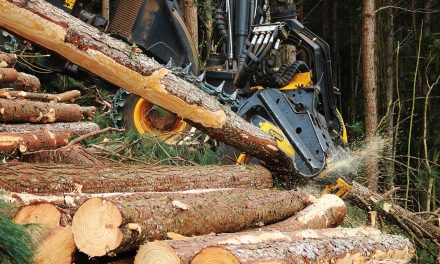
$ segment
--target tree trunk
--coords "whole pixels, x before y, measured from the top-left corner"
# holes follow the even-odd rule
[[[102,0],[102,10],[101,14],[102,18],[109,20],[110,18],[110,0]]]
[[[383,196],[370,190],[356,182],[353,182],[351,196],[354,203],[370,211],[374,208],[380,209],[379,213],[392,220],[404,230],[408,231],[409,230],[413,232],[413,234],[418,236],[418,238],[423,237],[440,240],[440,227],[436,226],[415,214],[392,202],[387,201]]]
[[[83,116],[83,109],[78,105],[73,104],[51,103],[35,102],[24,100],[0,99],[0,121],[7,123],[18,123],[22,122],[37,123],[71,122],[78,122],[82,120]]]
[[[179,0],[179,5],[181,9],[183,18],[184,18],[185,24],[188,30],[197,52],[198,54],[198,12],[197,1],[199,0]]]
[[[10,133],[33,132],[41,132],[45,131],[60,132],[71,132],[75,136],[79,136],[87,134],[94,131],[98,131],[100,128],[96,123],[90,122],[71,122],[67,123],[63,123],[41,124],[0,124],[0,133]]]
[[[307,238],[302,240],[284,241],[274,241],[251,244],[244,242],[218,245],[214,247],[209,247],[201,251],[190,263],[195,264],[204,263],[202,264],[219,263],[215,261],[221,260],[225,263],[238,263],[242,264],[261,263],[305,263],[309,264],[351,263],[364,263],[369,260],[378,260],[385,259],[389,256],[399,260],[409,261],[414,254],[414,248],[408,239],[400,236],[392,235],[379,235],[370,237],[366,236],[313,239]]]
[[[56,194],[72,192],[80,185],[83,193],[131,192],[145,192],[178,191],[194,189],[223,188],[252,188],[263,189],[272,187],[272,177],[270,172],[259,166],[191,166],[183,167],[169,166],[121,165],[117,164],[100,166],[55,165],[51,164],[42,165],[11,162],[0,166],[0,186],[8,191],[19,192],[27,192],[37,194]]]
[[[18,75],[17,80],[14,81],[11,85],[14,89],[29,92],[36,92],[40,91],[41,88],[41,84],[38,78],[32,75],[20,72]]]
[[[262,229],[265,230],[294,231],[304,229],[318,229],[338,226],[344,219],[347,213],[347,208],[343,200],[335,195],[324,195],[311,205],[307,207],[292,217],[275,224],[263,227]]]
[[[179,240],[156,241],[147,243],[140,247],[135,258],[135,264],[148,263],[153,263],[160,259],[169,264],[189,264],[194,257],[205,248],[221,245],[234,244],[256,244],[268,242],[285,241],[299,241],[305,239],[317,239],[373,236],[381,235],[380,230],[369,228],[358,228],[354,229],[342,228],[314,230],[309,229],[292,232],[268,231],[264,231],[244,232],[194,237],[190,237]]]
[[[395,76],[394,65],[394,14],[395,12],[393,8],[389,8],[387,12],[386,19],[385,34],[386,38],[385,51],[385,64],[386,70],[385,79],[387,110],[388,115],[387,118],[387,136],[388,144],[385,155],[390,158],[394,159],[393,155],[394,151],[394,81]],[[386,164],[385,186],[388,191],[394,187],[394,181],[395,177],[394,172],[394,161],[388,161]],[[393,6],[394,0],[387,0],[386,2],[388,6]]]
[[[51,94],[37,93],[33,93],[21,91],[13,91],[8,90],[4,91],[0,91],[0,98],[5,98],[9,99],[14,98],[21,98],[35,100],[43,100],[55,102],[72,102],[76,99],[80,97],[81,95],[80,91],[74,90],[59,94]]]
[[[42,0],[0,0],[0,27],[6,28],[10,31],[57,53],[74,63],[117,86],[121,87],[142,97],[151,102],[177,114],[181,117],[190,120],[195,125],[213,138],[223,141],[265,161],[269,165],[273,165],[287,170],[294,171],[292,161],[278,148],[275,141],[261,130],[237,116],[229,109],[219,104],[216,99],[176,76],[152,59],[142,54],[132,54],[130,45],[104,34],[97,29],[76,19]]]
[[[16,81],[18,77],[18,72],[13,68],[0,68],[0,84],[4,84],[11,83]]]
[[[219,192],[206,192],[180,193],[156,199],[145,199],[140,195],[123,196],[116,198],[93,198],[84,203],[78,210],[73,219],[72,225],[76,244],[81,251],[91,256],[102,256],[132,250],[146,241],[165,238],[168,232],[174,232],[185,236],[204,235],[211,233],[234,232],[257,225],[268,224],[283,220],[289,217],[306,206],[308,202],[299,196],[295,192],[245,189],[231,189]]]
[[[0,133],[0,154],[11,155],[17,153],[23,153],[37,151],[41,150],[56,149],[61,147],[67,144],[70,136],[70,132],[66,132],[54,133],[47,131],[41,132],[15,133]],[[9,166],[7,165],[1,165],[4,166]]]
[[[54,150],[49,150],[34,152],[36,153],[25,154],[21,157],[21,161],[29,163],[35,163],[58,164],[71,164],[83,166],[103,166],[107,164],[107,163],[97,158],[91,153],[86,149],[81,146],[76,145],[69,148],[62,148]]]
[[[376,78],[377,80],[377,70],[375,61],[376,57],[375,39],[376,27],[375,4],[375,0],[363,0],[363,29],[362,42],[363,64],[364,93],[365,133],[365,140],[367,141],[372,140],[375,135],[378,126],[377,93]],[[375,157],[370,157],[367,162],[367,167],[366,172],[369,188],[374,191],[378,191],[378,180],[379,174],[378,161]]]
[[[14,67],[17,60],[17,56],[14,54],[5,53],[0,51],[0,68],[12,68]]]

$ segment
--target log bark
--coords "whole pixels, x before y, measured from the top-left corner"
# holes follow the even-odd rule
[[[193,237],[189,237],[181,240],[170,240],[149,242],[141,246],[138,251],[135,258],[135,264],[148,263],[154,263],[159,259],[168,260],[163,263],[174,264],[189,264],[197,254],[206,248],[232,244],[253,244],[266,243],[280,241],[299,241],[305,239],[319,239],[334,238],[357,237],[368,237],[381,235],[380,230],[369,228],[357,228],[353,229],[345,228],[332,228],[330,229],[315,230],[309,229],[292,232],[268,231],[262,231],[244,232]]]
[[[142,54],[133,54],[129,45],[113,38],[71,16],[42,0],[0,0],[0,27],[6,28],[10,31],[59,54],[74,63],[117,86],[121,87],[190,121],[213,138],[223,141],[265,161],[269,164],[274,164],[281,168],[293,170],[292,161],[277,147],[275,140],[258,128],[238,117],[229,109],[219,104],[215,98],[207,95],[199,89],[174,75],[155,61]]]
[[[71,164],[83,166],[103,166],[107,164],[107,163],[97,158],[85,148],[81,146],[76,145],[69,148],[61,148],[53,150],[49,150],[41,151],[36,152],[22,155],[20,160],[24,162],[31,163],[59,164]]]
[[[311,205],[310,205],[292,217],[280,222],[261,228],[264,230],[295,231],[305,229],[317,229],[335,227],[342,223],[347,213],[347,207],[342,199],[335,195],[328,194],[323,196]]]
[[[198,39],[199,41],[198,32],[198,13],[197,0],[179,0],[179,5],[181,9],[183,18],[186,26],[196,49],[196,50],[198,54]]]
[[[381,235],[369,237],[367,236],[334,238],[308,239],[289,241],[274,241],[251,244],[242,243],[219,245],[215,247],[209,247],[200,252],[191,262],[193,264],[202,264],[219,263],[215,261],[221,261],[221,263],[238,263],[242,264],[267,263],[305,263],[309,264],[352,263],[364,263],[370,260],[393,259],[409,261],[414,254],[414,248],[407,238],[394,235]]]
[[[13,68],[0,68],[0,84],[2,84],[11,83],[16,81],[18,77],[18,72]]]
[[[78,210],[73,219],[72,224],[76,246],[83,252],[91,256],[102,256],[132,250],[148,240],[160,239],[165,238],[168,232],[173,232],[187,236],[202,235],[211,233],[234,232],[257,225],[273,223],[285,219],[306,206],[308,202],[292,191],[286,192],[266,190],[232,189],[219,192],[200,192],[175,194],[155,199],[143,199],[141,195],[134,195],[103,199],[99,198],[93,198],[84,203]]]
[[[66,145],[68,142],[70,136],[70,132],[66,132],[54,133],[47,131],[42,132],[33,132],[21,133],[0,133],[0,154],[9,155],[17,154],[21,153],[32,152],[41,150],[56,149]]]
[[[83,114],[81,107],[78,105],[73,104],[53,103],[34,102],[25,100],[16,100],[0,99],[0,121],[7,123],[43,123],[66,122],[78,122],[82,120]]]
[[[15,54],[5,53],[0,51],[0,68],[12,68],[14,67],[17,60],[17,56]]]
[[[0,124],[0,133],[11,133],[34,132],[41,132],[45,131],[58,132],[71,132],[73,136],[79,136],[87,134],[94,131],[98,131],[100,128],[96,123],[90,122],[72,122],[64,123],[60,123],[40,124]]]
[[[14,89],[29,92],[36,92],[40,91],[41,87],[41,85],[40,80],[36,77],[32,75],[21,72],[19,72],[17,78],[14,82],[10,84]]]
[[[80,91],[76,90],[68,91],[64,93],[58,94],[33,93],[32,92],[18,91],[4,90],[6,91],[0,91],[0,98],[4,98],[8,99],[15,98],[21,98],[35,100],[43,100],[55,102],[72,102],[76,99],[80,97],[81,95]]]
[[[385,198],[381,195],[372,191],[364,186],[356,182],[353,182],[352,187],[351,198],[355,204],[369,211],[375,209],[384,216],[390,219],[405,230],[411,229],[413,233],[419,237],[427,237],[425,238],[440,240],[440,227],[434,225],[430,222],[423,219],[419,216],[407,210],[395,203]]]
[[[120,165],[88,166],[64,165],[44,164],[9,163],[0,165],[0,186],[8,191],[46,194],[67,193],[76,190],[77,186],[81,186],[82,192],[87,193],[130,192],[145,192],[178,191],[194,189],[221,188],[252,188],[263,189],[272,187],[272,177],[269,171],[259,166],[190,166],[184,167],[168,166]]]

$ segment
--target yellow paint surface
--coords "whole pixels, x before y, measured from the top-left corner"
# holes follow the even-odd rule
[[[94,50],[80,51],[74,45],[64,42],[66,35],[66,30],[60,26],[50,22],[43,18],[27,10],[18,7],[4,0],[0,0],[0,26],[5,28],[25,38],[31,39],[35,42],[61,55],[70,61],[116,85],[136,94],[151,102],[179,115],[182,118],[186,118],[201,124],[206,127],[221,128],[227,120],[226,114],[221,110],[213,112],[197,105],[192,105],[175,96],[168,93],[163,84],[159,81],[167,74],[171,74],[168,70],[162,69],[155,72],[150,76],[144,76],[119,64],[109,57],[98,51]]]

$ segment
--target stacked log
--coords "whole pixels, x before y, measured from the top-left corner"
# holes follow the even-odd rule
[[[12,68],[14,67],[17,60],[17,56],[15,54],[5,53],[0,51],[0,68]]]

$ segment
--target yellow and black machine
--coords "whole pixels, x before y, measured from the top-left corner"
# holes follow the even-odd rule
[[[222,103],[230,105],[237,114],[273,137],[281,148],[292,160],[297,176],[313,178],[320,174],[327,166],[327,160],[331,153],[336,152],[347,144],[347,135],[344,123],[336,105],[336,98],[332,78],[330,47],[325,41],[305,27],[298,20],[296,14],[296,6],[293,0],[214,0],[213,31],[209,45],[211,51],[206,57],[206,66],[201,75],[199,71],[199,55],[184,23],[176,0],[119,0],[109,22],[86,9],[88,1],[74,0],[48,0],[55,5],[116,37],[121,38],[173,70],[175,74],[192,82],[209,94],[215,96]],[[140,133],[158,134],[165,140],[172,142],[191,127],[177,116],[136,96],[122,90],[115,95],[113,116],[116,124],[134,129]],[[236,159],[238,163],[255,162],[253,158],[241,152]],[[67,63],[64,70],[72,76],[82,71],[79,68]],[[350,188],[340,179],[335,186],[328,187],[325,191],[333,191],[338,186],[345,186],[345,190]],[[288,60],[279,54],[288,52]]]

